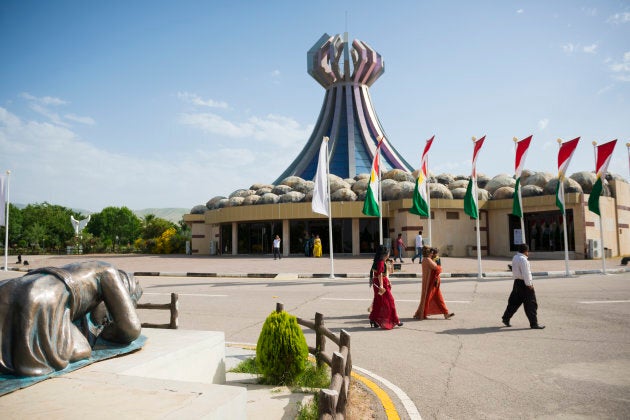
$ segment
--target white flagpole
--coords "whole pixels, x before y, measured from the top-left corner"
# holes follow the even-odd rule
[[[473,171],[470,182],[474,183],[473,185],[475,206],[477,210],[476,227],[476,242],[478,269],[478,279],[481,280],[482,278],[481,254],[480,237],[480,226],[479,221],[481,213],[479,207],[477,185],[477,181],[476,160],[474,155],[473,160]],[[473,136],[472,139],[474,145],[478,139]]]
[[[329,230],[329,243],[330,263],[331,269],[329,278],[333,279],[335,278],[334,269],[333,245],[332,220],[331,201],[330,188],[329,165],[328,140],[326,143],[326,177],[327,181],[326,185],[327,191],[326,195],[328,198],[328,208]]]
[[[480,216],[481,215],[479,207],[477,198],[476,197],[477,205],[477,210],[478,214],[476,220],[476,237],[477,249],[478,271],[478,278],[482,280],[482,272],[481,257],[480,234],[480,226],[479,222]],[[475,187],[475,194],[477,194],[477,191]],[[474,182],[476,183],[476,176]]]
[[[428,239],[427,244],[430,245],[432,244],[432,228],[431,211],[431,207],[430,200],[431,202],[429,183],[429,174],[428,155],[427,158],[427,173],[425,177],[425,184],[427,200],[428,214]],[[421,169],[422,171],[422,166]]]
[[[520,219],[521,232],[521,236],[522,244],[526,244],[527,243],[526,239],[524,223],[524,214],[522,196],[521,192],[522,188],[522,186],[519,180],[519,188],[517,194],[519,202],[521,214]],[[515,146],[515,152],[517,151],[518,147],[518,139],[514,136],[513,139]],[[519,179],[521,178],[522,172],[519,175]]]
[[[382,185],[381,172],[380,151],[380,147],[377,147],[378,161],[378,174],[377,174],[379,181],[379,237],[380,241],[379,244],[383,246],[383,240],[382,217]],[[378,142],[382,141],[381,137]]]
[[[558,179],[560,191],[561,191],[562,203],[563,228],[564,243],[565,255],[565,277],[570,277],[569,263],[568,244],[567,224],[566,217],[566,211],[564,197],[564,173],[562,173],[562,179]],[[558,138],[557,141],[561,149],[562,146],[562,139]]]
[[[602,272],[605,276],[607,274],[606,271],[605,248],[604,243],[603,226],[601,214],[599,215],[600,238],[601,247],[602,265]],[[597,166],[597,142],[593,140],[592,144],[594,148],[595,164]],[[605,180],[605,174],[601,173],[602,189],[603,193],[603,189]],[[599,212],[601,213],[601,208]]]
[[[6,197],[5,210],[6,208],[5,217],[5,243],[4,266],[4,271],[8,271],[8,249],[9,241],[8,243],[9,223],[9,211],[10,207],[9,196],[9,187],[10,183],[9,181],[11,170],[6,171],[7,176],[6,181]]]

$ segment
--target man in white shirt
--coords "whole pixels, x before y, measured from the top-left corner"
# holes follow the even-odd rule
[[[279,259],[281,259],[280,248],[281,240],[279,236],[280,235],[275,235],[275,237],[273,241],[273,250],[274,260]]]
[[[532,329],[544,329],[545,325],[539,325],[537,318],[537,303],[532,278],[530,265],[528,260],[529,248],[527,244],[520,244],[517,254],[513,257],[512,264],[512,270],[514,281],[513,288],[509,298],[507,307],[502,317],[502,322],[506,327],[510,327],[510,320],[522,304]]]
[[[419,264],[422,264],[422,251],[423,245],[422,230],[420,230],[416,236],[415,239],[415,245],[416,253],[412,258],[412,263],[414,262],[415,258],[419,258]]]

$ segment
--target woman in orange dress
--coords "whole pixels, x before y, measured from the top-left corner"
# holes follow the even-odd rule
[[[440,289],[441,280],[440,275],[442,271],[442,267],[436,263],[438,256],[438,252],[437,248],[427,248],[422,252],[429,258],[424,258],[422,263],[423,269],[422,291],[420,304],[413,318],[422,320],[431,315],[437,315],[442,314],[446,320],[453,317],[455,313],[449,313]]]

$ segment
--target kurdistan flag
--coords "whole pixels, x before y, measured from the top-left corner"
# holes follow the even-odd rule
[[[379,196],[380,172],[380,148],[383,140],[379,140],[375,153],[369,181],[363,208],[362,213],[369,216],[380,216]]]
[[[474,147],[471,176],[464,199],[464,212],[474,219],[478,219],[478,204],[477,183],[476,162],[478,153],[482,146],[486,136],[484,136],[478,140],[474,141]]]
[[[523,212],[520,189],[520,180],[521,174],[524,168],[524,165],[528,150],[533,136],[532,135],[517,142],[515,165],[515,175],[516,181],[513,202],[513,207],[512,214],[521,218],[523,217]]]
[[[564,199],[564,190],[562,187],[563,182],[564,182],[567,170],[574,152],[581,137],[578,137],[574,139],[563,143],[561,143],[558,158],[558,180],[556,196],[556,204],[563,214],[565,214]]]
[[[597,214],[601,217],[599,205],[599,201],[603,188],[603,179],[607,171],[617,139],[616,139],[596,147],[596,171],[597,179],[589,196],[588,205],[589,210]]]
[[[409,212],[420,216],[429,217],[429,198],[427,195],[427,187],[428,161],[428,152],[431,146],[435,136],[432,136],[426,143],[421,159],[421,164],[415,186],[413,197],[413,202]]]

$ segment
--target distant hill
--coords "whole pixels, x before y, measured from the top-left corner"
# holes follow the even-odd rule
[[[187,208],[146,208],[148,209],[133,210],[134,214],[143,219],[145,215],[152,214],[159,218],[165,219],[174,223],[177,223],[182,220],[184,214],[188,214],[191,210]]]

